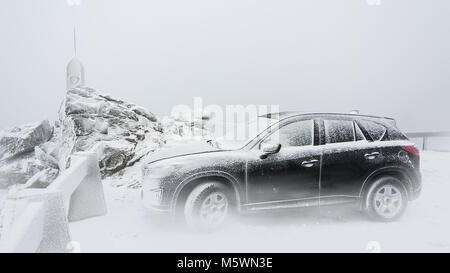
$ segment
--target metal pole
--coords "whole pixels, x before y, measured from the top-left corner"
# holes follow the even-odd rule
[[[428,140],[428,137],[424,136],[423,139],[423,145],[422,149],[425,150],[427,149],[428,143],[427,144]]]

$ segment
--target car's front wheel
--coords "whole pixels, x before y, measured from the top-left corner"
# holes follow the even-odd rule
[[[389,221],[393,221],[399,218],[405,211],[408,201],[406,189],[400,181],[393,177],[387,176],[378,179],[371,184],[366,196],[366,210],[369,215],[376,220],[388,222]]]
[[[189,195],[185,203],[184,214],[188,226],[195,230],[213,230],[223,225],[229,216],[231,209],[231,200],[229,191],[227,187],[221,183],[217,182],[205,182],[195,187]]]

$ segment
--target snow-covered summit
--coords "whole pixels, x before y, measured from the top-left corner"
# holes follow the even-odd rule
[[[59,112],[59,120],[52,125],[47,121],[0,131],[0,188],[5,188],[15,184],[23,184],[32,179],[38,185],[45,186],[56,178],[59,172],[70,166],[70,155],[75,152],[88,150],[101,141],[104,148],[98,161],[103,179],[112,176],[116,178],[124,177],[124,184],[131,184],[139,186],[139,167],[137,163],[142,159],[169,142],[174,142],[206,134],[201,122],[188,121],[167,117],[159,119],[147,109],[114,97],[95,89],[87,87],[79,87],[68,90],[65,99]]]
[[[113,97],[91,88],[76,88],[68,90],[60,118],[65,127],[73,128],[72,132],[67,133],[74,133],[73,144],[73,151],[85,151],[91,149],[94,145],[100,141],[104,143],[104,150],[100,162],[101,171],[103,176],[111,175],[131,165],[147,153],[152,151],[163,143],[162,134],[163,130],[154,115],[146,109]]]

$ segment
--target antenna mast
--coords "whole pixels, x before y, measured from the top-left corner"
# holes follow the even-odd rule
[[[77,50],[76,45],[77,47],[76,40],[76,27],[74,26],[73,32],[74,38],[73,36],[74,40],[74,51],[76,57],[77,54]]]

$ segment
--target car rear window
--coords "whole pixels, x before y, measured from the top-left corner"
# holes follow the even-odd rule
[[[366,140],[366,139],[363,132],[362,131],[359,126],[356,122],[353,122],[355,129],[355,133],[356,141],[362,141]]]
[[[332,143],[350,142],[355,141],[355,135],[353,121],[349,120],[324,120],[325,134],[327,144]]]
[[[372,121],[364,120],[358,120],[358,122],[367,132],[373,140],[373,141],[377,141],[382,140],[383,136],[385,135],[387,130],[386,127],[378,123]]]
[[[382,140],[407,140],[408,138],[401,132],[397,130],[388,130],[388,131],[385,136],[384,136]]]

